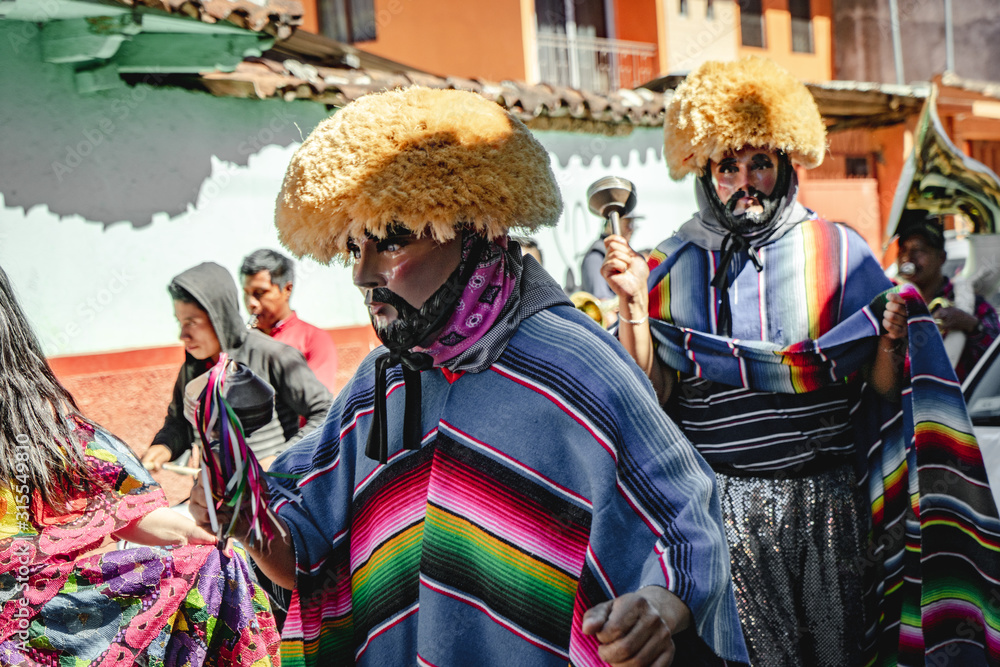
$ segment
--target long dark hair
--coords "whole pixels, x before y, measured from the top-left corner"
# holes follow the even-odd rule
[[[0,484],[21,492],[25,483],[32,491],[37,490],[48,504],[58,511],[65,503],[70,489],[92,490],[99,483],[85,462],[83,447],[85,441],[79,430],[79,425],[94,426],[81,413],[73,397],[54,375],[15,295],[7,274],[0,267]],[[15,498],[23,493],[15,492]]]

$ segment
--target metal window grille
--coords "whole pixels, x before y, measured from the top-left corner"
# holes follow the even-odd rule
[[[647,43],[600,38],[587,35],[566,35],[543,30],[540,25],[538,37],[539,70],[542,82],[605,93],[624,88],[634,88],[652,79],[656,74],[656,45]]]

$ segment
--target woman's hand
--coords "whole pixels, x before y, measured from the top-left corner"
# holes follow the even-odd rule
[[[189,503],[189,510],[196,524],[205,531],[212,533],[212,528],[204,488],[199,478],[192,486]],[[225,505],[215,510],[218,526],[228,526],[232,519],[233,513],[232,508]],[[237,523],[234,529],[234,537],[241,540],[245,536],[248,527],[242,519],[237,519]]]
[[[162,507],[133,522],[115,533],[116,538],[133,543],[150,546],[184,546],[190,544],[216,544],[215,535],[178,513],[168,508]]]

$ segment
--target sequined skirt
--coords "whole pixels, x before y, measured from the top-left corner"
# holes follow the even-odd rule
[[[861,577],[854,566],[862,552],[866,537],[867,516],[865,502],[851,466],[846,465],[813,476],[785,479],[729,476],[717,473],[723,515],[729,543],[736,599],[752,664],[764,667],[793,666],[852,666],[861,664],[865,617]]]

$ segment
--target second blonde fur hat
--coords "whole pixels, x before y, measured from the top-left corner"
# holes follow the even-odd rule
[[[281,241],[298,256],[309,255],[324,263],[335,257],[347,258],[347,240],[370,234],[382,238],[393,225],[402,224],[415,233],[444,241],[454,238],[459,227],[465,226],[493,240],[505,235],[512,226],[530,230],[557,223],[562,205],[547,153],[524,124],[497,104],[469,91],[412,88],[360,97],[318,125],[292,157],[276,206],[276,223]]]
[[[807,168],[817,167],[822,161],[826,150],[826,129],[815,101],[805,86],[772,61],[752,56],[731,62],[706,62],[688,76],[677,88],[666,109],[665,126],[665,156],[671,178],[679,180],[691,172],[700,176],[710,160],[719,161],[725,154],[747,147],[781,149],[795,162]]]

